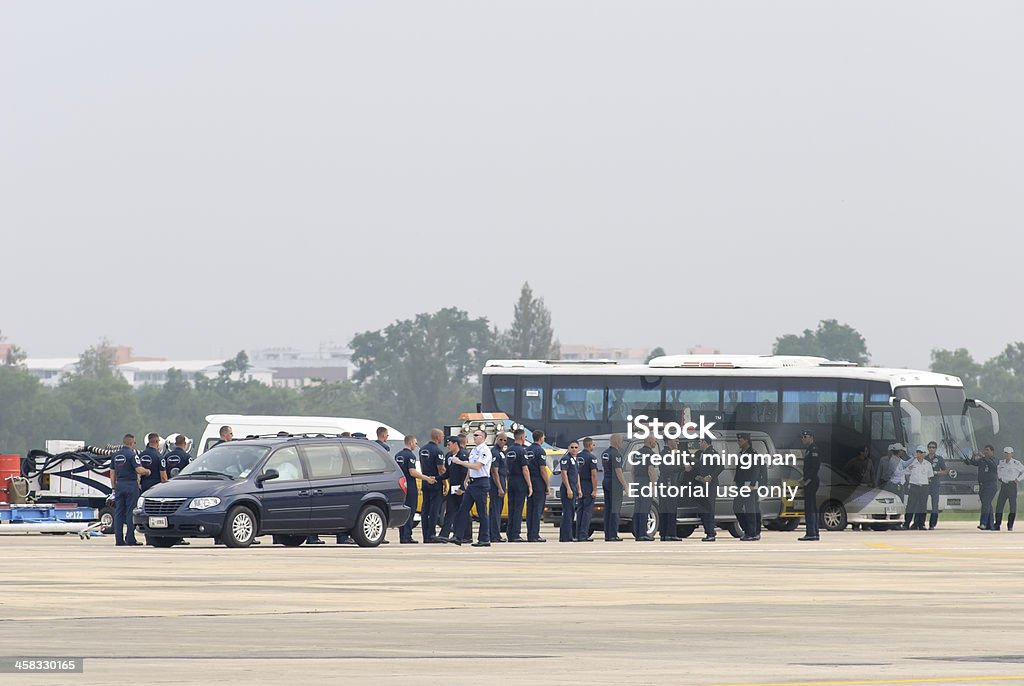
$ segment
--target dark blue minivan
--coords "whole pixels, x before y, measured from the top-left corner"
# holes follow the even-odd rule
[[[133,513],[134,524],[152,546],[168,547],[188,537],[213,537],[232,547],[248,547],[257,536],[273,535],[276,542],[289,546],[300,546],[310,534],[349,534],[361,546],[378,546],[384,539],[387,528],[402,526],[412,514],[404,502],[406,482],[394,459],[376,444],[361,438],[287,436],[229,441],[209,449],[172,479],[146,490]]]

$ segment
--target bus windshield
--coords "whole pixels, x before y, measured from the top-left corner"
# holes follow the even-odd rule
[[[905,413],[901,416],[905,436],[908,442],[908,451],[912,454],[917,444],[926,444],[930,441],[935,441],[940,447],[938,452],[947,457],[960,457],[967,456],[976,449],[974,434],[970,419],[966,411],[966,395],[963,388],[922,386],[920,387],[901,387],[896,389],[895,394],[897,398],[909,401],[921,414],[920,435],[913,435],[910,417]]]

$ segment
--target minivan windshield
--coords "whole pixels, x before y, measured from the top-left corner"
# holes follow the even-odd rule
[[[215,446],[193,461],[180,472],[176,478],[186,477],[197,478],[209,477],[246,478],[252,471],[269,450],[267,446],[228,442]]]

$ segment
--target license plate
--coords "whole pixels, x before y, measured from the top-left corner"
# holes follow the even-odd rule
[[[885,509],[885,514],[888,515],[894,515],[898,514],[898,509],[894,506],[886,506]]]
[[[149,517],[148,522],[149,528],[167,528],[168,525],[166,517]]]

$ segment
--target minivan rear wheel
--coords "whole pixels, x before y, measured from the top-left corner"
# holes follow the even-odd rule
[[[361,510],[357,518],[355,528],[350,533],[360,547],[374,547],[379,546],[385,537],[387,524],[387,520],[382,509],[375,505],[368,505]]]
[[[241,548],[250,547],[256,535],[256,519],[252,511],[247,507],[239,505],[234,507],[229,511],[225,521],[225,527],[221,539],[227,547]]]

